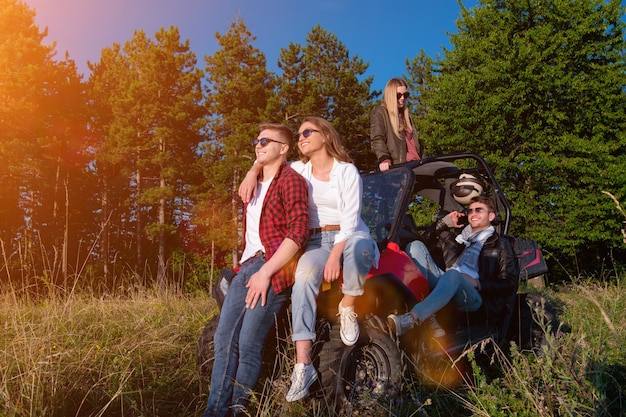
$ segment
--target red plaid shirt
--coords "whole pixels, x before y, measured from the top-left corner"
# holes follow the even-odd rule
[[[279,293],[291,286],[294,282],[295,272],[298,259],[308,240],[308,227],[309,223],[308,208],[308,185],[303,177],[284,163],[278,170],[271,183],[264,200],[262,210],[259,227],[260,239],[266,251],[266,260],[271,258],[285,238],[293,240],[301,249],[287,264],[272,276],[271,282],[275,293]]]

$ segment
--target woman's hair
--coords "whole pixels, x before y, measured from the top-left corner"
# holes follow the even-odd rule
[[[345,162],[353,163],[352,159],[345,150],[338,133],[330,122],[322,118],[313,116],[309,116],[304,118],[301,124],[308,122],[314,125],[326,139],[325,142],[325,147],[329,155],[340,161]],[[301,153],[298,146],[298,151],[300,158],[304,163],[308,162],[309,158]]]
[[[398,108],[397,87],[403,86],[408,88],[407,82],[400,78],[391,78],[386,85],[383,94],[383,104],[387,109],[392,125],[396,127],[396,134],[400,136],[400,138],[404,139],[404,135],[399,121]],[[405,125],[408,130],[412,132],[412,124],[410,120],[409,106],[405,104],[403,111],[403,116],[405,121]]]

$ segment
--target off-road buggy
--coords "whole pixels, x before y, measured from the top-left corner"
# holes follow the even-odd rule
[[[493,224],[500,235],[507,236],[511,219],[510,206],[492,171],[482,158],[474,154],[458,154],[428,158],[392,167],[389,171],[363,173],[362,216],[382,252],[378,267],[371,270],[365,285],[364,295],[358,298],[355,310],[360,320],[361,336],[356,345],[348,347],[340,341],[337,307],[342,296],[338,282],[320,293],[318,300],[317,339],[314,345],[314,362],[319,375],[319,386],[312,394],[323,395],[328,403],[340,409],[346,402],[356,402],[363,398],[395,395],[401,391],[405,374],[409,372],[424,384],[449,382],[460,374],[458,363],[452,364],[468,348],[482,342],[487,348],[506,347],[512,339],[523,349],[533,349],[542,344],[543,328],[533,318],[532,309],[545,302],[541,298],[528,294],[514,294],[507,302],[507,314],[489,323],[485,322],[480,311],[469,314],[456,312],[452,306],[439,312],[437,318],[446,331],[446,336],[435,340],[431,336],[427,325],[420,326],[398,339],[389,331],[386,318],[391,313],[404,313],[428,294],[428,284],[419,270],[403,250],[408,243],[421,237],[422,232],[439,217],[453,210],[463,211],[464,207],[454,198],[451,191],[462,174],[469,175],[482,183],[482,193],[492,198],[500,216]],[[212,339],[219,319],[216,315],[205,328],[199,340],[198,364],[201,375],[209,375],[212,367]],[[277,321],[277,331],[270,335],[269,345],[275,345],[277,337],[289,340],[289,307]],[[222,276],[213,291],[220,306],[232,272]],[[544,320],[551,321],[555,319],[551,311],[543,309]],[[275,348],[270,350],[268,363],[277,357]],[[525,271],[521,279],[531,278]]]

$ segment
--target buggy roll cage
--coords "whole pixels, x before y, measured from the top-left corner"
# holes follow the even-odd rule
[[[463,173],[471,174],[481,179],[485,186],[484,193],[493,200],[498,215],[494,225],[499,234],[508,234],[511,218],[510,204],[490,167],[482,157],[472,153],[460,153],[428,157],[419,160],[401,164],[392,165],[388,171],[372,171],[362,174],[363,182],[363,207],[362,214],[375,239],[381,248],[391,241],[398,243],[403,227],[406,227],[406,217],[408,208],[411,203],[423,198],[430,200],[439,206],[438,216],[451,211],[461,211],[465,208],[454,200],[449,187]],[[387,233],[381,232],[381,228],[385,228]]]

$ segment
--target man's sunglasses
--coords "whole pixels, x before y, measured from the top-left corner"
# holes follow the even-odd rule
[[[303,138],[307,138],[310,137],[313,132],[319,132],[319,131],[314,129],[308,128],[303,131],[296,134],[296,138],[299,142],[301,135]]]
[[[467,208],[465,211],[466,214],[471,214],[474,212],[478,213],[482,213],[487,211],[488,210],[483,207],[478,207],[474,208]]]
[[[260,143],[262,147],[265,147],[269,142],[273,142],[283,144],[285,143],[279,141],[268,138],[262,137],[264,138],[257,139],[253,139],[252,142],[253,146],[257,146]]]
[[[408,99],[410,97],[410,93],[409,92],[406,92],[402,93],[397,93],[397,98],[398,100],[403,97],[406,99]]]

